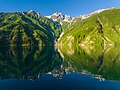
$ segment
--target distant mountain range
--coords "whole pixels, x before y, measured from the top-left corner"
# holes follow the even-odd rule
[[[90,45],[101,45],[105,46],[108,45],[119,44],[120,38],[120,29],[119,31],[120,25],[119,21],[120,13],[120,9],[118,8],[107,8],[109,9],[104,9],[98,10],[89,14],[85,15],[79,15],[78,17],[72,18],[72,17],[68,15],[64,15],[58,12],[55,13],[50,16],[44,16],[39,13],[34,12],[36,11],[31,10],[27,12],[4,13],[0,13],[0,46],[14,46],[19,45],[17,46],[39,45],[41,46],[46,45],[53,45],[55,41],[57,41],[59,37],[59,44],[70,45],[77,45],[81,46]]]

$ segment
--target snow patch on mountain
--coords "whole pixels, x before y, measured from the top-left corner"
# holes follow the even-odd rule
[[[63,21],[66,22],[70,22],[74,19],[70,16],[68,15],[63,15],[62,13],[58,12],[55,13],[50,16],[45,16],[48,18],[54,20],[52,21],[60,22],[62,24],[61,22]]]
[[[114,9],[116,7],[110,7],[112,8],[100,9],[95,11],[89,14],[81,15],[80,14],[81,19],[85,19],[90,17],[95,14],[98,14],[106,10]]]

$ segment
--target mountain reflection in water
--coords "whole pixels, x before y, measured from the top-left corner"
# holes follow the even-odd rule
[[[64,56],[64,60],[63,65],[65,61],[66,62],[67,62],[72,69],[77,73],[82,74],[88,74],[93,76],[94,77],[98,78],[102,80],[109,80],[116,81],[120,80],[120,68],[119,70],[120,64],[120,47],[118,46],[114,47],[110,47],[102,48],[102,47],[90,49],[86,48],[77,47],[77,48],[75,47],[71,48],[71,50],[68,49],[68,47],[63,49],[64,48],[59,48],[61,53],[62,53],[62,56]],[[70,51],[75,52],[71,54]],[[69,66],[65,65],[63,66],[67,66],[67,67]]]
[[[53,49],[55,48],[49,47],[3,47],[1,48],[0,49],[0,78],[3,79],[15,78],[18,79],[28,79],[33,80],[31,79],[36,79],[41,76],[51,71],[55,68],[60,66],[62,62],[61,58],[60,60],[59,57],[60,57],[59,55],[57,56],[55,50]],[[58,59],[56,58],[57,57],[58,57]],[[54,56],[56,55],[56,57]]]
[[[101,48],[103,47],[88,49],[90,48],[74,47],[70,47],[72,48],[66,47],[67,48],[60,47],[57,49],[52,48],[54,47],[35,47],[31,46],[33,47],[0,47],[0,79],[1,77],[0,84],[0,90],[13,90],[13,87],[14,86],[9,85],[12,89],[7,89],[9,88],[5,86],[9,83],[9,84],[13,84],[11,82],[15,83],[15,80],[17,80],[16,82],[20,83],[19,86],[21,87],[21,83],[24,82],[23,88],[30,84],[33,89],[32,90],[38,87],[41,89],[46,89],[44,88],[51,89],[58,89],[64,88],[62,89],[67,89],[71,88],[71,90],[75,89],[76,88],[80,89],[82,88],[86,88],[84,84],[86,83],[83,82],[89,82],[85,85],[87,85],[93,89],[99,90],[103,90],[106,88],[102,87],[103,88],[100,88],[100,84],[101,79],[105,84],[102,84],[105,86],[107,84],[109,86],[109,83],[112,87],[113,84],[114,86],[113,81],[118,81],[119,83],[120,77],[120,68],[119,70],[120,64],[120,51],[119,46],[113,47]],[[34,85],[28,80],[33,80],[36,84]],[[60,87],[59,84],[63,85],[63,87]],[[92,83],[96,84],[96,86],[92,85]],[[113,90],[113,88],[109,89],[109,90]],[[106,87],[108,88],[106,89],[110,88],[111,87]],[[114,90],[118,90],[120,89],[116,89]],[[28,81],[25,81],[23,80],[27,80]],[[27,89],[25,89],[21,88],[25,90]],[[89,89],[90,88],[86,89],[89,90]]]

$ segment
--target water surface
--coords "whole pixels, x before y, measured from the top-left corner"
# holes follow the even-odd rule
[[[119,47],[95,48],[85,48],[77,47],[79,48],[68,47],[66,48],[60,47],[59,50],[52,47],[0,47],[0,90],[68,90],[119,90],[120,88],[120,51]]]

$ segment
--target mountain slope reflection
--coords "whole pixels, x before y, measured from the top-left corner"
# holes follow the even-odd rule
[[[63,66],[66,67],[66,62],[67,63],[68,63],[67,65],[70,66],[73,70],[74,71],[81,74],[88,74],[93,76],[102,80],[106,79],[107,80],[114,80],[112,81],[120,80],[120,68],[119,70],[120,64],[120,47],[118,46],[119,47],[115,46],[117,47],[111,47],[105,48],[99,47],[99,48],[87,49],[79,47],[75,47],[74,49],[73,46],[69,52],[69,49],[65,48],[59,47],[60,53],[61,51],[62,56],[64,56],[64,59]],[[75,52],[71,54],[67,53],[70,52],[70,51]],[[64,64],[65,62],[65,66]]]
[[[40,76],[52,71],[55,67],[59,67],[61,65],[62,61],[62,60],[61,58],[60,60],[60,55],[56,55],[59,54],[55,52],[54,48],[50,47],[8,47],[10,48],[6,47],[0,47],[0,77],[2,79],[16,78],[17,79],[36,79]],[[56,56],[59,57],[59,59],[56,58]]]

